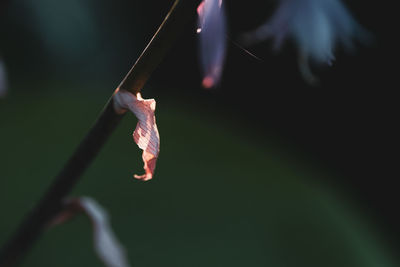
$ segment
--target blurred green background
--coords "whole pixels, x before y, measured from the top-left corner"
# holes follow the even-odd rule
[[[197,112],[195,106],[182,105],[175,99],[161,97],[158,101],[157,119],[161,135],[162,147],[155,178],[148,183],[132,179],[132,173],[142,172],[141,153],[132,140],[131,134],[136,122],[133,116],[127,116],[73,192],[73,196],[91,196],[101,203],[110,213],[114,230],[126,248],[133,266],[352,266],[395,266],[387,253],[389,248],[379,239],[375,230],[358,212],[347,198],[323,185],[319,181],[332,179],[329,175],[287,151],[279,150],[279,144],[273,138],[242,130],[250,125],[233,123],[223,112]],[[58,91],[46,90],[34,93],[13,94],[0,104],[1,139],[0,202],[2,213],[0,224],[0,240],[4,241],[22,217],[34,204],[95,118],[108,94],[69,93],[67,88]],[[93,252],[91,227],[88,219],[82,216],[70,222],[47,231],[29,255],[24,266],[95,266],[100,264]]]
[[[157,99],[157,120],[161,138],[161,151],[154,179],[144,183],[133,179],[132,174],[142,172],[141,152],[133,142],[131,134],[137,121],[130,113],[122,122],[71,195],[93,197],[109,211],[113,228],[126,249],[132,266],[274,266],[379,267],[396,266],[396,224],[390,209],[398,204],[392,201],[389,181],[379,161],[383,154],[377,148],[375,138],[382,142],[383,138],[369,128],[384,129],[374,116],[381,95],[367,93],[363,84],[378,86],[381,76],[365,75],[365,71],[375,72],[376,46],[371,51],[361,50],[359,57],[345,57],[329,72],[319,73],[326,83],[317,89],[308,87],[301,79],[293,62],[293,51],[289,49],[281,57],[269,56],[269,47],[254,47],[255,51],[266,60],[262,63],[256,62],[234,45],[230,46],[223,84],[214,91],[204,91],[199,86],[201,78],[198,73],[194,27],[187,30],[143,90],[143,96]],[[3,1],[0,7],[0,55],[7,69],[9,88],[8,95],[0,101],[0,244],[8,238],[18,223],[33,206],[89,128],[113,91],[151,37],[173,1],[71,1]],[[65,224],[48,230],[29,254],[23,266],[102,266],[93,251],[91,224],[83,215]],[[252,2],[245,6],[228,5],[232,34],[259,24],[271,10],[271,3]],[[255,15],[244,26],[238,12]],[[354,12],[364,18],[372,13],[361,15],[360,8]],[[375,30],[373,23],[367,21],[367,26]]]

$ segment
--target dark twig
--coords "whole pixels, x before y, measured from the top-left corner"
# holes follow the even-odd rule
[[[0,266],[14,266],[18,264],[36,241],[41,235],[46,225],[62,208],[62,201],[70,192],[86,169],[87,169],[123,117],[114,113],[112,97],[107,103],[104,109],[76,150],[51,185],[37,205],[27,216],[15,233],[6,243],[0,252]],[[133,93],[139,92],[150,76],[152,72],[159,64],[165,55],[187,23],[194,15],[199,0],[176,0],[168,14],[159,28],[141,55],[127,75],[118,87],[127,90]]]

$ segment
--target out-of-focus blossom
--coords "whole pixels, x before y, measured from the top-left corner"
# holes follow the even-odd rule
[[[106,266],[111,267],[126,267],[130,266],[127,259],[124,249],[115,236],[109,222],[109,217],[106,211],[94,200],[88,197],[77,198],[71,199],[66,202],[65,209],[51,222],[50,226],[61,224],[80,213],[83,212],[89,217],[93,226],[94,247],[97,254]]]
[[[219,83],[222,73],[226,50],[226,28],[225,13],[222,4],[222,0],[203,0],[197,9],[198,15],[198,25],[197,32],[199,35],[199,42],[200,58],[203,74],[203,79],[202,83],[203,87],[208,88],[214,87]]]
[[[65,1],[38,0],[32,1],[18,1],[18,3],[9,3],[15,6],[9,9],[17,8],[18,12],[14,16],[22,16],[26,22],[30,24],[30,30],[34,32],[36,37],[44,47],[45,51],[59,64],[64,63],[84,62],[94,57],[92,53],[97,54],[97,44],[101,39],[101,26],[96,24],[95,7],[90,1],[73,0]]]
[[[5,96],[7,93],[7,89],[8,85],[7,80],[6,70],[2,60],[0,58],[0,98],[5,97]]]
[[[310,60],[316,63],[325,63],[330,64],[334,58],[334,49],[337,44],[343,45],[345,49],[352,49],[354,39],[362,40],[368,35],[365,31],[353,18],[349,12],[340,0],[280,0],[280,4],[272,17],[264,24],[254,31],[244,35],[243,41],[248,44],[262,41],[268,38],[273,38],[275,48],[279,48],[284,40],[289,37],[293,38],[299,50],[299,61],[302,73],[306,79],[313,79],[312,75],[308,67],[308,61]]]
[[[142,99],[140,92],[135,96],[131,93],[125,90],[117,89],[114,95],[114,107],[117,113],[121,114],[129,110],[137,116],[138,122],[135,130],[133,133],[133,138],[135,142],[143,151],[142,157],[144,162],[145,175],[134,175],[135,178],[146,181],[152,179],[159,151],[160,138],[154,114],[156,105],[156,101],[153,99]]]

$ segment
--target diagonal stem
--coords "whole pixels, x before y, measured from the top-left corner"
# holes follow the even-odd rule
[[[5,244],[0,253],[0,266],[14,266],[18,264],[40,236],[45,228],[46,224],[62,209],[62,201],[70,192],[76,184],[81,176],[99,152],[122,118],[123,115],[117,115],[113,108],[112,96],[96,121],[73,154],[45,193],[34,209],[28,214],[15,233]],[[153,71],[159,64],[189,20],[194,16],[199,0],[176,0],[163,22],[132,68],[118,87],[129,91],[133,93],[138,93],[144,85]]]

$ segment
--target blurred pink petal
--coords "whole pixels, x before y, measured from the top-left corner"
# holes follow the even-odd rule
[[[144,166],[145,174],[141,175],[134,175],[135,178],[146,181],[152,179],[159,151],[160,138],[156,123],[154,111],[155,113],[156,101],[153,99],[143,99],[139,93],[135,96],[131,93],[125,90],[121,90],[118,88],[114,95],[114,107],[117,113],[124,113],[127,109],[134,113],[138,120],[136,128],[133,134],[134,141],[143,151],[142,158],[144,162]]]
[[[199,17],[198,28],[197,32],[201,32],[201,27],[204,23],[204,5],[205,1],[203,0],[199,5],[197,8],[197,12]]]
[[[0,58],[0,98],[5,97],[7,93],[7,80],[6,69],[4,64],[2,60]]]
[[[223,66],[225,58],[226,44],[226,28],[225,13],[222,4],[222,0],[203,0],[197,8],[198,17],[199,15],[197,33],[199,33],[200,51],[200,58],[204,77],[202,83],[205,88],[210,88],[215,86],[219,83],[222,73]]]
[[[90,219],[93,225],[94,243],[94,247],[97,254],[106,266],[111,267],[125,267],[129,266],[124,249],[115,236],[111,228],[107,212],[93,199],[88,197],[69,199],[66,204],[66,208],[51,222],[50,227],[62,223],[63,223],[83,211]]]

